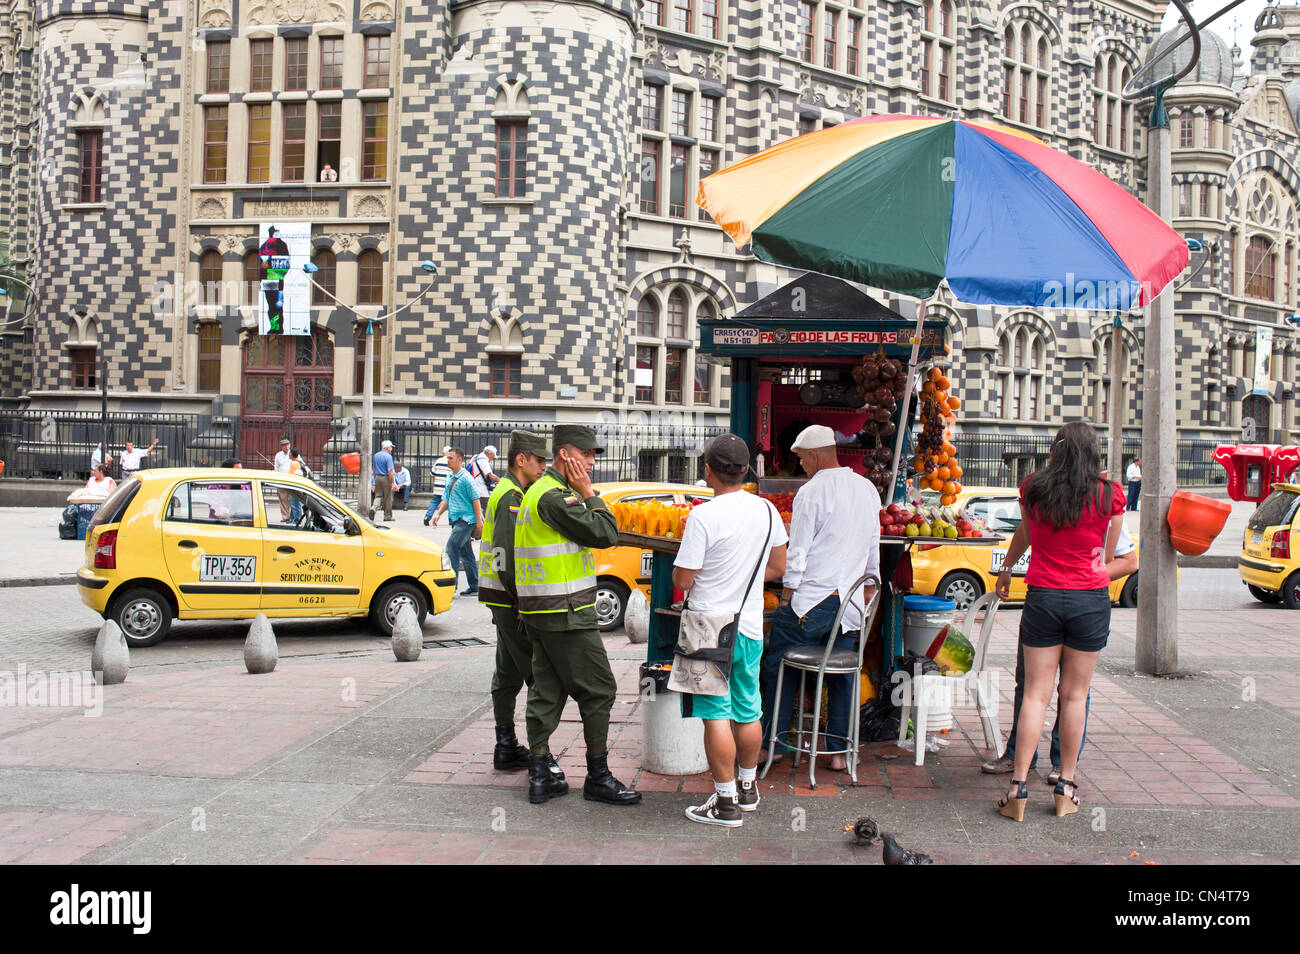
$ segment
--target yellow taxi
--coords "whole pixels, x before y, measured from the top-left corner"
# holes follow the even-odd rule
[[[130,647],[150,646],[165,639],[173,619],[240,619],[264,613],[269,617],[369,617],[383,634],[390,635],[399,609],[411,605],[419,621],[450,608],[456,580],[439,547],[413,534],[375,526],[310,480],[289,474],[243,469],[190,468],[141,471],[123,482],[98,510],[86,535],[85,563],[76,576],[83,603],[119,625]]]
[[[1242,553],[1238,560],[1239,574],[1252,596],[1265,603],[1284,602],[1290,609],[1300,609],[1300,484],[1278,483],[1272,485],[1272,493],[1262,502],[1249,519],[1244,535]]]
[[[918,545],[912,549],[913,592],[952,600],[962,611],[983,593],[993,589],[1007,551],[1007,546],[964,546],[955,545]],[[1013,488],[964,487],[954,505],[984,520],[987,534],[1000,536],[1008,543],[1021,521],[1018,489]],[[1137,606],[1138,576],[1137,572],[1113,581],[1109,587],[1111,600],[1125,607]],[[1024,579],[1031,553],[1029,548],[1012,569],[1009,601],[1023,601],[1028,591]],[[922,497],[927,505],[939,505],[939,494],[923,492]]]
[[[633,588],[640,589],[649,600],[652,551],[626,546],[618,546],[595,551],[597,581],[596,613],[600,631],[610,631],[622,625],[628,598]],[[707,499],[713,496],[712,488],[683,484],[623,482],[596,483],[592,486],[606,504],[652,500],[668,504],[687,504],[693,499]]]

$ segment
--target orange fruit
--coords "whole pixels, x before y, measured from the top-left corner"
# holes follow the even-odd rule
[[[963,471],[961,467],[954,463],[950,467],[951,478],[958,481],[963,475]]]
[[[941,370],[937,367],[932,367],[928,374],[928,381],[937,382],[943,375]]]
[[[939,454],[935,455],[934,460],[936,464],[941,465],[949,463],[950,455],[945,451],[941,451]]]
[[[960,494],[963,488],[961,482],[954,482],[954,494]]]
[[[954,481],[948,480],[950,481],[942,482],[941,488],[935,488],[937,489],[941,489],[944,494],[955,495],[958,491],[958,486]]]
[[[938,477],[934,477],[929,480],[930,489],[936,491],[942,491],[944,485],[944,481]]]
[[[949,396],[947,403],[950,409],[955,410],[961,407],[961,400],[955,396]]]
[[[919,457],[914,460],[913,465],[914,471],[918,473],[924,472],[925,468],[925,462]]]
[[[956,456],[956,449],[954,445],[946,441],[942,445],[942,453],[951,457]]]
[[[935,386],[932,382],[926,381],[922,387],[922,393],[926,395],[932,395],[935,391]]]
[[[957,496],[950,494],[945,494],[940,497],[941,506],[951,506],[955,501]]]
[[[946,481],[952,477],[950,468],[947,466],[940,466],[935,475]]]
[[[950,386],[950,380],[941,374],[939,378],[936,381],[936,386],[941,390],[946,391]]]

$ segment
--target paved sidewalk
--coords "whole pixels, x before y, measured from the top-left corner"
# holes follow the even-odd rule
[[[1155,679],[1133,675],[1135,611],[1118,610],[1095,683],[1087,752],[1078,772],[1083,809],[1076,817],[1053,818],[1049,789],[1035,780],[1027,820],[1019,825],[997,815],[992,805],[1005,778],[980,775],[982,734],[972,711],[959,709],[955,727],[921,768],[889,742],[866,745],[857,787],[844,774],[822,770],[814,793],[803,772],[776,768],[762,784],[762,806],[736,831],[693,825],[681,812],[709,787],[707,776],[655,776],[640,769],[642,707],[635,676],[643,651],[618,634],[605,640],[620,684],[611,733],[611,768],[646,794],[641,807],[617,808],[582,801],[582,730],[571,705],[552,743],[575,791],[540,807],[527,804],[524,775],[491,769],[490,646],[426,650],[417,663],[396,663],[386,649],[339,657],[290,656],[269,676],[246,675],[232,641],[228,659],[166,664],[140,649],[126,684],[104,688],[103,715],[88,718],[80,707],[0,706],[0,861],[107,863],[880,863],[880,850],[851,846],[842,828],[864,814],[942,863],[1287,863],[1300,861],[1296,829],[1300,658],[1292,613],[1250,601],[1225,571],[1185,570],[1180,619],[1181,678]],[[1007,728],[1018,611],[1000,615],[989,659],[999,669],[1002,727]],[[486,613],[468,603],[458,615],[457,635],[491,640]],[[39,665],[41,647],[33,646],[29,669]]]

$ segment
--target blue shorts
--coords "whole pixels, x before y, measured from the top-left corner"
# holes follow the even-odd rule
[[[730,675],[728,695],[722,696],[683,694],[682,702],[683,716],[714,720],[726,720],[744,724],[761,720],[762,706],[759,679],[763,649],[763,642],[738,633]]]

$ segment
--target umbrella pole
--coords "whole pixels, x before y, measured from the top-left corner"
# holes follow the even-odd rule
[[[903,399],[903,407],[896,433],[891,476],[887,486],[889,499],[881,502],[886,506],[895,502],[897,491],[896,485],[900,468],[902,464],[901,455],[906,431],[911,419],[910,404],[916,384],[916,375],[919,358],[919,353],[926,311],[933,298],[920,301],[915,331],[911,341],[912,347],[907,370],[908,380],[908,388]],[[934,293],[937,297],[938,288]]]

